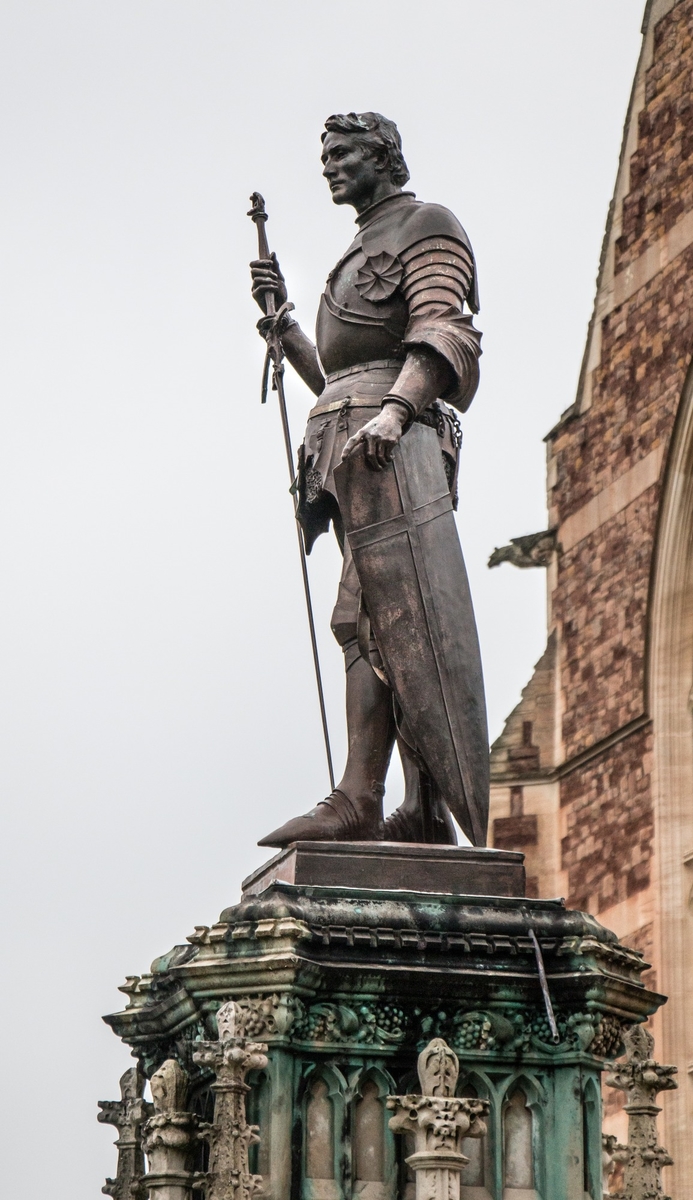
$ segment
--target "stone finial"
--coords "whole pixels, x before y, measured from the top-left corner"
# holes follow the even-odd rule
[[[433,1096],[450,1097],[454,1095],[459,1073],[459,1063],[456,1055],[442,1038],[437,1038],[432,1040],[419,1055],[417,1069],[422,1095]]]
[[[142,1145],[142,1126],[154,1109],[143,1097],[145,1078],[138,1065],[127,1070],[120,1079],[121,1100],[117,1101],[101,1101],[97,1103],[101,1110],[98,1114],[97,1121],[115,1126],[119,1133],[115,1143],[118,1153],[116,1177],[107,1179],[101,1191],[115,1200],[144,1200],[146,1190],[142,1182],[144,1174],[144,1157]]]
[[[189,1083],[187,1074],[176,1060],[169,1059],[153,1074],[150,1083],[155,1111],[144,1127],[143,1143],[150,1168],[144,1180],[151,1200],[189,1200],[194,1176],[191,1167],[191,1153],[197,1138],[197,1118],[185,1108]]]
[[[201,1043],[193,1057],[195,1062],[212,1069],[216,1077],[211,1086],[215,1095],[214,1122],[202,1131],[211,1148],[206,1188],[206,1200],[249,1200],[261,1191],[262,1177],[249,1172],[248,1148],[260,1140],[258,1127],[247,1125],[245,1095],[250,1090],[245,1078],[250,1070],[260,1070],[267,1066],[267,1045],[238,1036],[241,1011],[235,1001],[230,1001],[217,1012],[218,1041]]]
[[[236,1037],[240,1035],[240,1024],[241,1010],[239,1005],[235,1001],[230,1000],[219,1009],[217,1013],[217,1025],[219,1041],[221,1043],[230,1038]]]
[[[188,1077],[185,1071],[175,1059],[169,1059],[152,1075],[150,1084],[155,1110],[158,1114],[168,1114],[180,1111],[184,1109],[187,1096],[188,1082]]]
[[[657,1143],[657,1117],[662,1109],[654,1102],[660,1091],[674,1089],[678,1086],[672,1077],[677,1071],[676,1066],[664,1066],[653,1060],[654,1039],[642,1025],[632,1027],[625,1035],[626,1059],[624,1063],[616,1063],[605,1083],[626,1093],[625,1109],[629,1118],[627,1155],[625,1159],[624,1186],[623,1197],[629,1200],[670,1200],[664,1196],[661,1173],[663,1167],[672,1163],[672,1159],[664,1148]]]
[[[458,1058],[444,1040],[436,1037],[419,1055],[418,1072],[423,1095],[389,1096],[387,1102],[388,1108],[395,1110],[388,1124],[395,1133],[413,1132],[415,1151],[405,1160],[414,1172],[416,1180],[416,1200],[460,1200],[460,1173],[469,1160],[461,1151],[462,1140],[467,1137],[482,1137],[486,1132],[484,1118],[489,1110],[489,1101],[454,1096],[459,1070]]]

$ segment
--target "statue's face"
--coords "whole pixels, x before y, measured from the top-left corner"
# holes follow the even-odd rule
[[[330,132],[324,140],[321,157],[323,173],[329,184],[334,204],[348,204],[360,209],[371,203],[371,198],[377,186],[383,179],[384,166],[373,152],[363,146],[351,135],[342,133]]]

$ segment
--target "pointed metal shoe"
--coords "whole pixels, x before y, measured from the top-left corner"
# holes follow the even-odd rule
[[[370,795],[361,798],[355,805],[345,793],[337,789],[308,813],[291,820],[259,841],[257,845],[283,848],[296,841],[378,841],[383,839],[382,797],[384,789],[376,784]]]
[[[457,845],[457,837],[453,821],[449,810],[431,779],[421,772],[413,795],[405,793],[405,802],[385,820],[383,840],[394,842],[404,842],[422,844]]]

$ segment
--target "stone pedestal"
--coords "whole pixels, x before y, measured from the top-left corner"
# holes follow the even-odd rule
[[[476,895],[525,897],[524,854],[486,848],[372,842],[335,843],[321,842],[301,842],[284,849],[245,880],[242,886],[243,898],[260,894],[273,882],[280,881],[300,885],[312,885],[351,889],[360,887],[372,890],[405,889],[415,892],[472,896]]]
[[[154,963],[150,973],[127,980],[128,1007],[105,1019],[139,1058],[148,1077],[167,1059],[175,1058],[190,1075],[190,1111],[211,1122],[214,1072],[200,1044],[217,1039],[216,1013],[233,998],[236,1036],[267,1044],[267,1066],[248,1073],[247,1120],[259,1128],[260,1143],[250,1146],[249,1173],[260,1176],[267,1200],[414,1200],[414,1168],[425,1169],[413,1130],[396,1137],[389,1123],[388,1096],[401,1100],[418,1092],[417,1058],[433,1039],[443,1039],[460,1061],[455,1096],[484,1102],[486,1135],[459,1137],[453,1166],[461,1200],[601,1200],[602,1157],[600,1075],[606,1061],[620,1052],[624,1029],[653,1013],[664,999],[641,986],[642,958],[584,913],[567,911],[562,901],[526,899],[521,895],[521,856],[460,848],[352,845],[328,847],[307,843],[283,852],[246,882],[243,900]],[[554,1043],[539,977],[535,940],[540,948],[559,1036]]]

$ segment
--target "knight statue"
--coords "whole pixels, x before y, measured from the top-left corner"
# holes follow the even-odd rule
[[[280,314],[282,352],[317,398],[309,417],[298,465],[298,516],[308,554],[318,535],[333,526],[343,553],[343,566],[331,626],[345,659],[348,756],[342,779],[327,798],[261,840],[260,845],[283,847],[300,840],[456,843],[453,816],[472,845],[485,845],[489,795],[488,740],[480,654],[467,577],[454,518],[461,433],[456,411],[466,413],[479,383],[480,334],[472,322],[479,307],[475,262],[468,236],[452,213],[440,205],[419,202],[405,187],[409,177],[396,124],[376,112],[330,116],[324,127],[321,161],[334,203],[356,209],[357,235],[328,277],[318,312],[315,346],[289,313],[285,281],[275,255],[251,263],[253,296],[263,309],[270,293]],[[383,799],[386,774],[395,741],[402,760],[406,791],[402,805],[384,821]]]

